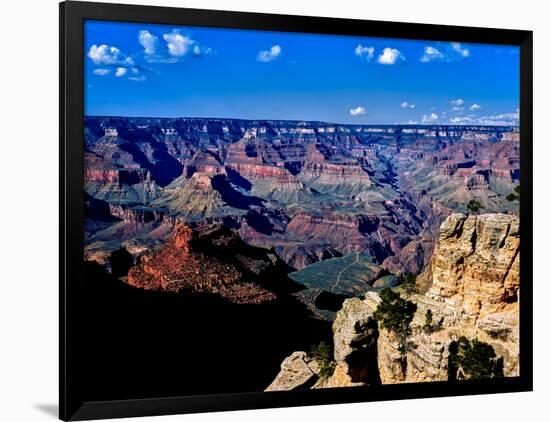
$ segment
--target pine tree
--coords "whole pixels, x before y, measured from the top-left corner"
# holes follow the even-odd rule
[[[409,300],[403,298],[397,293],[387,287],[380,292],[381,301],[377,309],[374,314],[375,319],[377,319],[381,327],[393,332],[399,337],[399,350],[401,354],[401,364],[404,373],[406,369],[406,356],[408,348],[408,338],[411,333],[410,323],[411,323],[417,308],[416,304]]]

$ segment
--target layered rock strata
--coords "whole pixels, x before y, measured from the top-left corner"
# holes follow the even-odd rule
[[[408,298],[417,304],[417,310],[411,323],[411,335],[407,338],[406,353],[406,365],[402,364],[401,343],[395,333],[379,327],[373,315],[381,301],[378,293],[371,291],[366,293],[363,299],[355,298],[346,300],[337,314],[333,329],[335,371],[329,378],[317,383],[317,387],[349,386],[414,382],[447,381],[449,374],[448,367],[451,344],[463,336],[471,340],[475,338],[492,346],[497,356],[504,359],[504,376],[515,376],[519,374],[519,218],[513,215],[499,214],[469,215],[452,213],[443,223],[431,263],[432,284],[425,294],[416,294]],[[428,323],[426,316],[430,310],[433,322]]]

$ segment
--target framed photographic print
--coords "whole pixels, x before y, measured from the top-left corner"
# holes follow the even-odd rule
[[[61,271],[60,418],[71,420],[522,391],[532,390],[532,32],[524,31],[76,2],[60,4],[60,171]]]

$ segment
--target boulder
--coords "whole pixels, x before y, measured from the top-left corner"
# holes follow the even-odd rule
[[[305,352],[302,351],[298,351],[293,353],[282,362],[279,373],[271,384],[267,387],[265,391],[284,391],[309,388],[313,386],[318,379],[318,369],[317,362],[309,358]]]

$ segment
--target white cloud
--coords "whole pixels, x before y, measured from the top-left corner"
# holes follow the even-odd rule
[[[470,52],[468,48],[463,47],[461,43],[456,42],[452,42],[451,45],[452,50],[457,53],[463,58],[469,57],[470,56]]]
[[[427,115],[424,115],[422,118],[422,123],[425,124],[432,124],[437,122],[439,117],[436,113],[431,113]]]
[[[476,124],[476,122],[472,117],[468,116],[459,116],[455,117],[451,117],[449,120],[451,124]]]
[[[357,106],[357,107],[350,109],[349,111],[352,116],[356,116],[365,115],[367,114],[365,108],[361,106]]]
[[[488,116],[484,116],[479,118],[480,124],[497,125],[519,125],[519,112],[514,112],[512,113],[505,113]]]
[[[516,110],[518,111],[512,113],[508,113],[500,114],[496,115],[497,118],[519,119],[519,110]]]
[[[197,42],[188,36],[180,34],[178,30],[174,30],[170,33],[163,34],[163,38],[167,44],[168,51],[171,56],[176,57],[180,57],[184,56],[188,53],[190,48]]]
[[[199,45],[200,44],[195,44],[193,47],[193,54],[196,56],[201,56],[215,54],[215,52],[212,48]]]
[[[261,62],[270,62],[277,59],[281,53],[282,52],[282,48],[278,45],[274,45],[268,50],[264,50],[259,52],[257,56],[257,60]]]
[[[354,53],[357,57],[364,58],[368,61],[369,61],[373,58],[375,49],[373,48],[375,47],[365,47],[360,44],[355,48]]]
[[[118,67],[115,72],[115,76],[117,77],[121,77],[125,75],[126,75],[127,71],[128,71],[127,68],[123,67]]]
[[[138,37],[141,44],[144,48],[145,55],[144,59],[148,63],[172,64],[181,62],[185,56],[191,54],[196,57],[213,54],[216,52],[213,49],[202,45],[191,37],[181,33],[179,30],[175,29],[171,32],[163,34],[162,38],[166,44],[165,47],[161,47],[158,42],[158,37],[152,34],[148,31],[140,31]]]
[[[112,71],[109,69],[103,68],[100,68],[93,70],[93,72],[96,75],[103,76],[108,74]]]
[[[409,120],[404,124],[413,125],[415,125],[419,123],[417,122],[419,121]]]
[[[425,47],[424,48],[424,52],[420,59],[421,62],[440,61],[444,60],[444,56],[443,53],[436,48],[432,46],[427,46]]]
[[[411,103],[409,103],[405,101],[406,102],[401,103],[400,107],[404,109],[415,109],[416,107],[416,105]]]
[[[145,81],[146,79],[146,77],[142,75],[140,76],[134,76],[128,77],[128,80],[135,81]]]
[[[91,46],[87,56],[92,60],[94,64],[99,65],[133,65],[134,63],[132,58],[125,55],[116,47],[103,44],[99,46],[95,44]]]
[[[388,65],[392,65],[398,62],[399,61],[405,61],[405,58],[399,50],[391,48],[384,48],[382,53],[378,58],[378,63],[381,64]]]
[[[435,61],[442,62],[453,62],[460,61],[471,56],[470,49],[465,47],[460,43],[453,42],[451,43],[436,43],[436,47],[432,45],[424,47],[424,51],[419,60],[424,63]]]
[[[474,103],[476,104],[471,105],[469,109],[472,111],[477,111],[481,109],[482,108],[480,104]]]
[[[450,103],[455,106],[459,106],[459,107],[464,105],[465,103],[465,101],[463,99],[459,98],[458,99],[452,100],[451,99]]]
[[[157,45],[158,37],[152,34],[146,30],[141,30],[138,35],[138,39],[140,44],[144,47],[145,54],[150,55],[155,54]]]
[[[453,106],[451,110],[455,112],[462,111],[464,110],[464,107],[454,106]]]
[[[454,117],[450,119],[450,123],[454,124],[463,125],[482,125],[505,126],[515,126],[519,125],[519,115],[516,111],[512,113],[504,113],[478,117],[478,116],[472,114],[465,116],[460,116]]]

